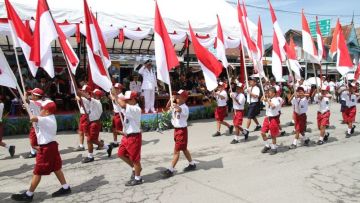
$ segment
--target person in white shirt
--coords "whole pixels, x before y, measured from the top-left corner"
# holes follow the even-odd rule
[[[130,91],[134,91],[138,93],[139,94],[141,93],[141,89],[142,85],[141,81],[138,81],[138,75],[134,75],[132,76],[133,80],[130,82],[129,87]]]
[[[34,196],[34,192],[40,182],[42,175],[50,175],[50,173],[54,172],[62,187],[57,191],[52,194],[52,197],[58,197],[72,193],[70,187],[67,183],[63,173],[61,169],[62,167],[62,160],[58,148],[58,144],[55,140],[57,129],[57,125],[56,120],[54,114],[56,110],[56,105],[52,100],[48,100],[43,102],[41,107],[41,111],[38,116],[32,115],[30,119],[31,122],[35,123],[37,140],[39,147],[38,153],[36,157],[36,161],[33,172],[33,176],[31,182],[30,188],[26,192],[19,194],[13,194],[11,197],[12,200],[19,201],[24,201],[28,202],[32,200]]]
[[[220,129],[221,129],[221,125],[226,125],[224,126],[228,127],[228,134],[232,134],[234,126],[231,125],[225,121],[224,120],[227,115],[227,107],[228,95],[225,89],[225,83],[221,82],[219,82],[216,92],[214,92],[214,96],[216,100],[217,104],[217,106],[215,110],[215,118],[217,122],[217,131],[214,135],[213,133],[213,137],[221,136]]]
[[[3,96],[1,94],[0,96],[0,146],[1,146],[8,149],[10,156],[13,157],[15,153],[15,146],[13,145],[8,145],[4,142],[3,141],[4,128],[3,125],[2,121],[4,110]]]
[[[330,116],[330,101],[332,97],[333,96],[329,94],[330,87],[328,86],[323,85],[321,88],[321,93],[317,93],[314,98],[314,102],[318,103],[319,107],[317,115],[317,124],[318,128],[320,131],[320,135],[319,139],[317,143],[319,145],[321,145],[328,141],[329,136],[329,132],[326,132],[326,127],[328,127],[330,123],[329,124]]]
[[[81,100],[78,101],[78,102],[80,106],[80,114],[78,130],[79,138],[79,145],[76,149],[76,151],[85,151],[84,143],[84,139],[86,135],[87,137],[89,126],[89,118],[88,116],[90,112],[90,107],[87,105],[89,104],[88,102],[84,102]],[[87,95],[87,98],[90,98],[90,95],[91,91],[89,86],[88,85],[84,85],[77,93],[77,95],[83,94]],[[78,92],[81,91],[81,93]]]
[[[117,104],[116,97],[114,96],[121,94],[124,88],[120,83],[115,83],[113,87],[114,87],[112,91],[111,90],[110,98],[112,101],[113,106],[113,110],[114,114],[112,120],[113,141],[113,143],[111,143],[113,147],[117,147],[119,146],[119,142],[117,141],[117,137],[119,134],[119,132],[123,131],[123,123],[122,125],[123,116],[121,112],[121,107]]]
[[[242,135],[243,134],[243,130],[242,125],[244,114],[244,110],[246,99],[244,93],[244,88],[242,83],[237,83],[236,90],[236,92],[232,92],[230,95],[233,101],[233,107],[234,111],[233,120],[233,125],[235,128],[235,134],[234,138],[231,143],[231,144],[235,144],[240,142],[240,131]],[[248,138],[248,135],[245,135],[245,142]]]
[[[359,93],[356,93],[357,89],[356,84],[354,83],[349,83],[349,88],[348,95],[345,95],[346,109],[345,107],[344,114],[344,122],[347,124],[348,128],[347,132],[346,133],[346,138],[350,138],[353,134],[356,126],[352,124],[355,122],[356,112],[356,105],[358,101]]]
[[[83,159],[81,163],[87,163],[92,162],[94,161],[93,150],[93,144],[96,144],[98,147],[98,149],[104,149],[107,151],[108,157],[110,157],[113,149],[112,145],[105,145],[104,142],[99,140],[99,135],[101,127],[101,125],[100,118],[103,111],[101,102],[100,101],[101,97],[103,96],[103,92],[99,89],[95,89],[92,93],[92,97],[90,98],[85,94],[81,95],[80,94],[81,98],[77,97],[77,100],[82,100],[82,101],[87,107],[88,105],[90,110],[89,115],[89,128],[87,136],[88,156]]]
[[[332,80],[330,80],[328,84],[329,88],[330,88],[329,92],[332,96],[332,99],[335,99],[336,97],[335,93],[336,87],[336,85],[334,81]]]
[[[340,112],[342,113],[343,123],[345,123],[346,117],[346,116],[345,112],[347,108],[346,103],[347,98],[349,94],[349,88],[348,88],[344,85],[343,85],[338,88],[338,92],[340,104],[341,105],[340,108]]]
[[[138,104],[137,100],[138,96],[137,92],[131,91],[126,91],[125,94],[117,97],[118,104],[125,110],[123,111],[124,117],[124,123],[123,130],[121,133],[123,136],[118,151],[118,157],[126,163],[133,169],[130,180],[124,186],[133,186],[138,185],[143,183],[143,181],[140,174],[142,169],[141,164],[141,148],[142,144],[141,123],[141,109]]]
[[[180,89],[175,96],[175,100],[172,107],[171,105],[171,101],[169,100],[166,107],[171,109],[172,117],[171,121],[174,128],[174,138],[175,144],[173,158],[171,165],[168,169],[162,172],[163,177],[166,178],[173,176],[175,169],[175,167],[179,159],[181,150],[184,154],[189,163],[189,165],[183,171],[191,171],[196,169],[196,165],[192,158],[190,153],[187,147],[188,143],[188,135],[187,120],[189,116],[189,110],[186,104],[189,95],[187,91]]]
[[[301,87],[298,87],[295,94],[291,101],[294,110],[293,115],[293,116],[295,123],[295,138],[293,142],[290,146],[289,149],[296,149],[298,140],[300,137],[301,134],[304,141],[304,145],[309,147],[310,139],[305,136],[306,127],[307,123],[307,115],[306,115],[308,108],[308,99],[305,95],[305,93],[304,88],[300,86]]]
[[[156,76],[152,69],[152,59],[148,59],[140,69],[139,71],[138,71],[140,75],[142,75],[143,80],[141,88],[143,91],[145,103],[145,113],[149,113],[150,110],[152,113],[156,113],[154,106],[155,100],[155,94],[157,87],[157,81]]]
[[[261,126],[256,117],[260,112],[259,98],[260,96],[260,89],[257,85],[257,83],[256,78],[252,77],[250,77],[249,80],[249,87],[247,87],[247,103],[249,104],[247,114],[247,120],[245,129],[243,130],[243,134],[246,136],[250,135],[249,134],[249,128],[251,124],[251,120],[255,120],[254,121],[256,125],[254,131],[257,131],[261,129]]]
[[[265,145],[261,152],[266,153],[270,151],[269,155],[273,155],[277,153],[277,144],[276,139],[278,135],[279,137],[280,132],[279,123],[279,118],[281,105],[276,95],[277,92],[275,87],[271,87],[262,99],[265,104],[266,112],[266,116],[264,119],[261,131],[261,134]],[[270,144],[266,135],[269,131],[270,132],[271,140],[272,138],[272,143]]]

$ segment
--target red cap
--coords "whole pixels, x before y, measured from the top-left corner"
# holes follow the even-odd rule
[[[97,89],[96,88],[93,92],[96,96],[101,97],[103,96],[103,92],[101,90]]]
[[[38,88],[35,88],[29,92],[31,92],[31,94],[38,96],[43,96],[44,95],[44,91],[42,89]]]
[[[178,95],[184,99],[187,99],[189,95],[187,91],[186,90],[182,90],[182,89],[178,91],[177,94]]]
[[[125,100],[134,99],[138,97],[138,93],[134,91],[126,91],[124,95],[119,96],[120,99]]]
[[[81,88],[82,91],[91,92],[90,86],[86,85],[82,85],[84,86]]]
[[[123,85],[119,83],[115,83],[114,86],[114,88],[120,89],[124,89],[124,86]]]
[[[50,113],[48,114],[55,114],[57,108],[55,102],[54,102],[50,100],[47,100],[43,102],[41,108],[42,110],[46,110]]]

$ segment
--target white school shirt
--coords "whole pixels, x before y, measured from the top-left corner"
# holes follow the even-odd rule
[[[334,92],[335,90],[335,88],[336,84],[332,81],[330,81],[328,85],[329,85],[330,89],[330,92]]]
[[[281,106],[279,101],[277,97],[274,97],[270,99],[270,101],[274,106],[274,108],[270,107],[270,106],[267,101],[265,104],[266,108],[266,116],[270,117],[274,117],[279,115],[279,106]]]
[[[282,104],[284,103],[284,102],[282,97],[276,97],[279,102],[280,105],[278,107],[278,109],[277,107],[279,114],[281,111]]]
[[[250,96],[250,94],[247,95],[247,102],[250,103],[254,103],[259,101],[260,91],[259,87],[255,86],[254,87],[250,87],[251,93],[256,95],[259,97],[255,98]]]
[[[90,101],[85,98],[81,97],[82,103],[84,105],[80,105],[80,114],[85,114],[85,110],[86,108],[86,114],[89,114],[90,110],[89,102],[88,101]],[[86,101],[84,101],[85,99]],[[84,108],[85,106],[85,109]]]
[[[351,107],[356,106],[357,102],[357,98],[358,99],[356,95],[354,94],[350,94],[352,95],[346,95],[345,100],[346,98],[345,102],[346,100],[346,105],[347,107]]]
[[[143,78],[143,80],[141,88],[143,90],[155,90],[155,89],[157,86],[157,82],[155,74],[152,70],[151,68],[150,71],[144,66],[142,66],[139,71],[139,74],[141,74]]]
[[[42,100],[35,101],[33,100],[29,100],[29,108],[31,112],[34,116],[39,116],[40,114],[42,104]]]
[[[189,114],[189,110],[187,105],[185,104],[183,104],[179,106],[181,108],[181,112],[175,112],[174,108],[172,111],[172,117],[171,121],[172,125],[176,128],[183,128],[187,127],[187,121]]]
[[[124,132],[127,134],[139,133],[142,131],[140,130],[141,124],[141,109],[138,104],[134,105],[132,105],[126,104],[125,110],[123,111],[124,115]]]
[[[114,113],[118,113],[122,112],[122,108],[116,103],[118,102],[112,101],[113,107],[113,111]],[[117,95],[119,96],[117,97],[120,97],[124,95],[121,93]]]
[[[321,101],[320,102],[319,98],[321,95],[321,93],[317,93],[314,97],[314,101],[318,103],[319,105],[319,107],[318,112],[322,113],[322,114],[328,111],[330,111],[330,99],[327,97],[322,97]]]
[[[41,117],[43,116],[38,116],[38,121],[36,124],[36,131],[37,141],[39,145],[43,145],[55,141],[55,138],[57,130],[57,123],[54,115],[48,115],[50,116]]]
[[[3,113],[4,107],[4,103],[0,103],[0,124],[2,121]]]
[[[220,95],[220,96],[216,96],[217,105],[220,107],[222,107],[227,106],[228,96],[226,91],[224,90],[223,90],[219,93]],[[222,96],[225,98],[223,99],[222,99],[219,97]]]
[[[141,91],[142,87],[141,89],[142,83],[139,81],[131,81],[129,85],[129,87],[130,91],[141,92]]]
[[[93,98],[92,98],[89,100],[85,99],[84,102],[85,104],[86,102],[89,107],[89,120],[90,122],[99,120],[103,111],[101,101]]]
[[[291,102],[294,108],[294,112],[295,112],[300,115],[306,113],[308,109],[308,99],[305,97],[301,99],[300,98],[296,98],[294,97]]]
[[[234,93],[231,93],[236,95],[236,97],[232,99],[235,101],[233,103],[233,109],[238,110],[244,110],[245,100],[246,102],[245,95],[242,93],[238,93],[240,94]]]

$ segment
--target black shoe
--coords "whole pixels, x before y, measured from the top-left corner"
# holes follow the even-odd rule
[[[261,129],[261,125],[257,125],[254,130],[255,131],[257,131]]]
[[[292,122],[288,123],[288,126],[292,126],[296,125]]]
[[[216,133],[211,136],[215,137],[221,136],[221,133],[217,131]]]
[[[142,179],[138,180],[134,179],[129,181],[124,185],[127,186],[134,186],[139,185],[143,183],[143,180]]]
[[[265,146],[264,147],[261,151],[261,153],[266,153],[272,148]]]
[[[271,149],[269,153],[270,155],[274,155],[277,154],[277,149]]]
[[[318,140],[317,143],[317,145],[321,145],[325,143],[324,142],[323,140]]]
[[[85,157],[82,161],[82,163],[86,163],[93,162],[94,161],[94,157],[90,158],[89,157]]]
[[[10,146],[8,151],[9,151],[10,156],[13,157],[15,153],[15,146]]]
[[[297,147],[297,145],[293,144],[292,143],[289,147],[289,149],[296,149]]]
[[[192,171],[196,169],[196,164],[190,164],[186,167],[185,167],[183,171],[185,172]]]
[[[115,148],[119,147],[119,143],[113,143],[115,142],[111,143],[112,147]]]
[[[108,157],[111,157],[112,152],[113,148],[113,146],[112,145],[108,145],[108,147],[107,151]]]
[[[304,146],[309,146],[310,143],[310,139],[308,138],[306,138],[304,142]]]
[[[285,131],[281,131],[280,136],[285,136],[286,134],[286,132]]]
[[[79,146],[74,150],[77,151],[85,151],[85,147],[81,147]]]
[[[103,147],[97,146],[96,150],[101,150],[102,148]],[[99,141],[103,144],[101,145],[104,146],[104,141],[102,140]]]
[[[351,134],[353,134],[356,127],[354,124],[351,129]]]
[[[161,173],[163,177],[164,178],[168,178],[173,176],[174,174],[175,173],[170,170],[168,169],[162,172]]]
[[[27,157],[28,159],[31,158],[35,158],[36,157],[36,153],[34,154],[33,154],[31,152],[27,155],[26,159]]]
[[[233,139],[230,144],[235,144],[239,143],[239,141],[235,139]]]
[[[245,133],[244,134],[245,141],[247,141],[249,136],[249,131],[245,130],[247,132]]]
[[[350,138],[351,136],[351,134],[347,132],[346,133],[345,139],[346,138]]]
[[[59,190],[53,193],[52,192],[52,197],[58,197],[70,194],[71,192],[71,188],[69,187],[68,189],[64,189],[62,186]]]
[[[234,126],[232,124],[229,128],[229,134],[230,136],[233,132]]]
[[[327,142],[330,135],[329,132],[326,132],[323,140],[325,141],[323,142]]]
[[[15,201],[27,202],[31,202],[33,200],[33,196],[35,195],[29,196],[27,195],[25,191],[24,193],[18,194],[13,194],[11,195],[11,199]]]

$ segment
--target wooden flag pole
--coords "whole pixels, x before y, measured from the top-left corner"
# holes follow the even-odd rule
[[[287,56],[285,54],[288,69],[289,73],[289,76],[291,76],[293,80],[293,88],[294,94],[296,92],[296,88],[295,90],[296,84],[295,77],[293,73],[292,72],[291,64]]]
[[[22,87],[24,88],[22,89],[25,94],[26,91],[25,86],[22,74],[20,65],[18,57],[17,49],[14,45],[13,47],[15,54],[15,56],[18,68],[19,74],[20,79]]]
[[[247,69],[245,61],[245,54],[244,50],[243,43],[241,43],[242,58],[244,65],[244,71],[245,79],[246,87],[249,88],[248,78],[247,73]]]

